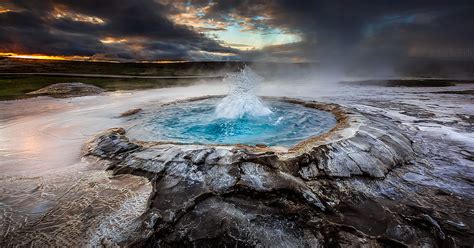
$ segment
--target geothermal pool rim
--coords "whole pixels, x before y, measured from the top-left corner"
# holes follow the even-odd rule
[[[282,102],[301,106],[306,108],[313,109],[329,113],[336,120],[336,124],[333,127],[318,134],[311,134],[292,145],[273,145],[259,144],[258,141],[255,145],[236,142],[234,143],[209,143],[191,142],[167,140],[163,140],[158,138],[155,140],[148,140],[145,142],[154,142],[163,144],[167,143],[177,145],[203,145],[217,147],[242,147],[250,150],[263,151],[272,151],[280,154],[287,153],[297,153],[305,149],[305,147],[318,144],[323,144],[332,140],[340,139],[351,134],[343,131],[346,127],[357,125],[358,119],[354,117],[354,113],[339,105],[331,103],[325,103],[314,101],[306,101],[295,98],[279,97],[262,97],[260,98],[266,101]],[[223,95],[210,95],[208,96],[203,96],[183,99],[161,104],[154,108],[159,109],[165,107],[185,103],[196,102],[204,100],[216,99],[223,98]],[[131,109],[123,113],[128,113],[137,109]],[[131,127],[125,127],[125,129],[135,128],[136,124]],[[127,114],[125,117],[131,116]]]
[[[257,225],[249,225],[248,220],[262,215],[266,223],[273,223],[281,216],[289,226],[301,228],[313,225],[322,213],[331,213],[343,197],[352,194],[349,184],[359,182],[368,186],[379,179],[385,178],[395,167],[408,164],[416,157],[411,140],[401,133],[395,124],[384,118],[362,113],[338,105],[284,98],[279,99],[333,111],[338,117],[338,124],[330,133],[309,139],[284,152],[275,151],[266,147],[181,144],[161,142],[130,141],[124,128],[111,128],[88,140],[83,149],[83,156],[104,163],[113,175],[130,174],[146,177],[151,183],[153,190],[148,200],[147,209],[137,221],[136,229],[131,231],[123,245],[128,246],[152,244],[174,244],[178,246],[209,240],[232,244],[242,242],[249,245],[257,243],[271,245],[274,241],[272,236],[306,242],[307,237],[295,234],[293,228],[281,230],[274,234],[269,228],[265,234],[259,233],[262,229]],[[314,217],[297,219],[284,217],[298,213],[307,213]],[[235,233],[234,224],[247,231]],[[279,215],[268,214],[269,209]],[[210,231],[208,226],[220,228]],[[311,230],[320,230],[319,226]],[[308,240],[317,239],[311,236]],[[222,223],[222,219],[230,220]]]
[[[307,138],[288,149],[283,150],[278,147],[268,146],[236,144],[207,144],[185,143],[165,141],[130,141],[126,134],[126,128],[110,129],[94,137],[86,144],[83,155],[100,155],[111,151],[103,151],[96,154],[102,143],[96,143],[103,137],[118,135],[126,143],[142,150],[158,146],[170,146],[183,152],[198,151],[204,149],[208,149],[232,151],[237,151],[255,158],[262,157],[272,157],[273,163],[278,164],[280,168],[289,161],[310,161],[312,169],[306,168],[299,172],[307,178],[316,177],[323,175],[333,177],[369,176],[376,178],[383,178],[394,167],[407,163],[414,158],[414,153],[412,141],[399,131],[395,124],[382,118],[360,113],[356,110],[336,104],[282,97],[263,97],[263,99],[281,101],[330,112],[336,117],[337,125],[325,133]],[[222,97],[223,96],[204,96],[184,99],[162,104],[162,106]],[[118,142],[107,143],[108,146],[120,145]],[[115,151],[119,148],[108,147],[109,150]]]

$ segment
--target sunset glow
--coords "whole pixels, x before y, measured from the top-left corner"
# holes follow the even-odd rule
[[[105,44],[118,43],[122,43],[127,41],[127,39],[123,39],[111,37],[107,37],[105,38],[100,40],[100,42],[104,43]]]
[[[81,22],[93,24],[97,25],[106,23],[105,22],[105,21],[99,17],[91,16],[86,15],[69,11],[66,10],[61,8],[55,8],[55,10],[53,14],[54,18],[59,19],[68,19],[77,22]]]
[[[120,61],[108,58],[100,58],[96,56],[56,56],[52,55],[34,54],[24,54],[8,53],[4,53],[0,52],[0,58],[3,57],[23,59],[47,60],[68,61],[81,61],[96,62],[100,62],[119,63]],[[138,63],[180,63],[189,62],[184,60],[140,60],[134,62]],[[220,55],[217,53],[213,55]]]
[[[4,13],[11,12],[11,10],[5,7],[1,6],[0,7],[0,14]]]
[[[90,59],[90,57],[86,56],[56,56],[52,55],[36,54],[26,54],[6,53],[0,53],[0,57],[18,58],[27,59],[51,60],[62,60],[81,61],[85,61]]]

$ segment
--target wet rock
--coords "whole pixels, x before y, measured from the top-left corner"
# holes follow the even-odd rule
[[[130,142],[128,138],[124,135],[126,131],[122,128],[112,128],[98,135],[94,138],[89,141],[84,148],[83,155],[89,156],[93,156],[110,159],[120,158],[123,153],[129,151],[133,150],[138,148],[139,146],[135,144]]]
[[[132,237],[121,245],[159,247],[231,246],[258,247],[287,247],[348,246],[395,247],[442,244],[452,244],[453,240],[443,226],[449,226],[459,231],[463,226],[441,221],[424,210],[370,197],[373,188],[384,182],[391,187],[397,174],[392,171],[404,166],[409,166],[416,157],[411,140],[401,133],[395,124],[375,116],[365,115],[334,105],[323,107],[337,113],[338,124],[332,132],[323,136],[309,139],[286,152],[272,151],[271,147],[227,146],[190,145],[158,142],[129,141],[124,129],[117,128],[106,131],[96,136],[85,145],[84,156],[95,158],[110,164],[109,168],[116,174],[132,174],[145,176],[152,182],[153,192],[148,201],[148,209],[137,222],[139,226]],[[302,102],[316,107],[322,104]]]
[[[131,109],[120,114],[120,117],[125,117],[129,116],[134,115],[142,111],[142,109],[140,108],[134,108],[136,109]]]
[[[412,142],[402,134],[393,130],[397,130],[396,126],[388,122],[384,122],[375,118],[364,116],[355,116],[360,122],[357,128],[351,136],[339,141],[313,147],[309,153],[316,166],[313,165],[311,170],[307,169],[303,171],[305,179],[313,178],[319,176],[328,176],[345,178],[355,176],[367,176],[375,178],[382,178],[393,168],[407,163],[414,158],[413,153]]]
[[[32,92],[26,94],[33,95],[41,95],[54,97],[59,98],[65,98],[82,96],[95,95],[105,92],[102,88],[92,85],[82,83],[78,82],[74,82],[72,83],[61,83],[53,84]]]
[[[197,206],[183,216],[176,224],[175,228],[168,233],[161,239],[156,241],[162,245],[181,246],[208,246],[211,244],[215,247],[223,246],[240,247],[283,247],[313,247],[314,243],[318,238],[307,229],[303,224],[303,220],[293,220],[286,215],[285,211],[289,211],[289,209],[268,206],[254,201],[250,198],[230,197],[213,197],[200,202]],[[189,226],[196,227],[189,231]],[[203,219],[202,216],[209,216]]]

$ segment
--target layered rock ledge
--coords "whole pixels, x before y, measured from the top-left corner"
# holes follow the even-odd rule
[[[359,199],[360,192],[356,192],[354,183],[368,183],[383,180],[394,168],[410,164],[415,157],[412,141],[399,131],[396,125],[381,117],[362,114],[335,104],[329,104],[295,99],[279,98],[279,100],[328,111],[336,116],[338,123],[329,133],[307,139],[286,151],[270,147],[235,145],[231,146],[184,144],[179,143],[131,141],[127,136],[125,128],[113,128],[99,134],[88,141],[84,148],[83,156],[104,162],[114,174],[132,174],[146,177],[152,182],[153,192],[149,199],[149,208],[139,221],[139,228],[132,232],[123,245],[172,246],[218,246],[307,247],[356,244],[374,246],[392,245],[399,246],[417,244],[416,238],[430,237],[432,230],[413,231],[406,234],[397,229],[398,217],[377,216],[384,219],[383,228],[376,232],[344,224],[344,218],[339,214],[347,199]],[[358,210],[363,214],[381,214],[380,205],[370,203]]]

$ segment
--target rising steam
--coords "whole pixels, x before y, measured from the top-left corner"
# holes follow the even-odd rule
[[[259,76],[248,67],[245,67],[238,72],[228,74],[223,81],[231,85],[230,94],[221,100],[216,107],[215,111],[217,118],[225,118],[232,119],[241,118],[246,115],[253,117],[269,115],[273,112],[267,107],[263,103],[255,94],[255,88],[263,79]]]

